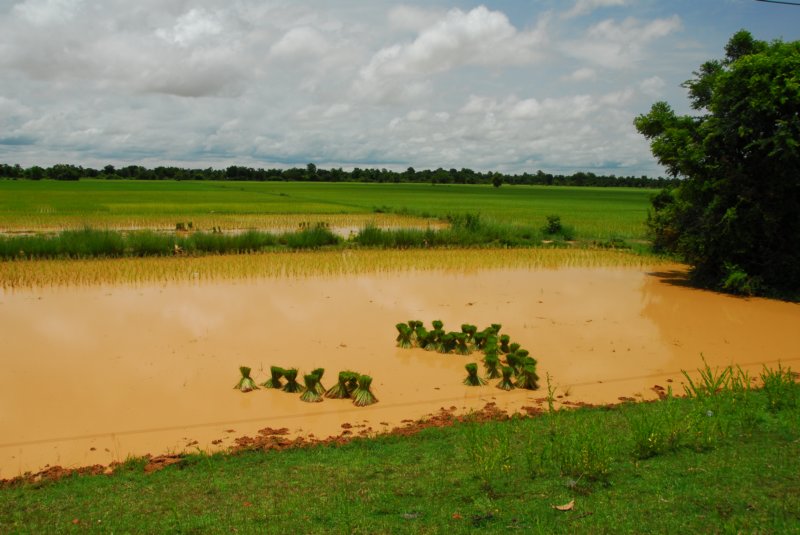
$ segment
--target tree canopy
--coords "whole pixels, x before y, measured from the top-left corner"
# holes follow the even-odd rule
[[[796,299],[800,290],[800,42],[766,42],[755,40],[749,32],[742,30],[733,35],[726,47],[724,59],[705,62],[684,85],[696,114],[678,116],[666,102],[656,102],[648,114],[637,117],[634,123],[639,132],[650,140],[653,154],[672,176],[682,179],[678,186],[654,196],[649,221],[656,248],[681,255],[693,267],[692,276],[700,284],[739,293],[789,296]]]

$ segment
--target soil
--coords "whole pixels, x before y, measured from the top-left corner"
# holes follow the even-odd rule
[[[795,366],[800,357],[796,334],[800,311],[798,304],[727,296],[684,287],[680,265],[653,274],[636,269],[487,270],[468,274],[436,272],[161,285],[0,290],[0,338],[3,342],[0,399],[0,480],[31,473],[85,467],[92,473],[107,471],[109,465],[149,454],[154,466],[179,462],[178,453],[298,444],[412,429],[427,416],[449,419],[487,407],[502,412],[536,413],[545,405],[545,377],[550,374],[561,404],[573,406],[659,398],[670,388],[681,393],[682,371],[702,367],[701,354],[711,366],[738,364],[757,374],[763,363]],[[396,322],[441,319],[448,330],[458,330],[463,322],[485,327],[494,322],[539,360],[540,391],[500,391],[491,384],[481,387],[464,387],[465,363],[478,362],[481,355],[457,356],[395,347]],[[269,378],[269,365],[299,368],[301,375],[316,367],[325,367],[324,386],[332,387],[340,370],[350,369],[371,375],[379,403],[362,409],[343,399],[304,404],[298,396],[264,388],[245,394],[234,390],[240,365],[250,366],[258,384]]]

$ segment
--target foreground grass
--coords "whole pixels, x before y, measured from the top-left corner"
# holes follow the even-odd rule
[[[418,249],[404,250],[362,249],[284,252],[220,256],[53,260],[19,260],[0,262],[0,288],[40,287],[54,285],[115,284],[166,282],[189,282],[203,280],[251,279],[269,277],[339,276],[393,272],[441,270],[464,272],[486,269],[538,269],[612,267],[644,268],[671,265],[668,260],[623,251],[588,249],[500,249],[487,248],[483,249]]]
[[[800,523],[800,415],[797,384],[783,373],[769,391],[752,391],[745,381],[723,385],[722,395],[701,391],[692,399],[668,398],[661,402],[626,405],[616,409],[584,409],[490,423],[466,422],[443,428],[427,429],[412,437],[392,436],[356,440],[344,446],[318,446],[296,450],[189,456],[180,464],[150,475],[143,474],[143,462],[131,460],[113,476],[72,477],[56,482],[18,485],[0,489],[0,532],[60,533],[76,530],[101,532],[254,533],[440,533],[519,530],[526,533],[584,533],[796,532]],[[552,507],[573,502],[570,510],[560,511]]]
[[[560,214],[565,224],[573,227],[579,239],[641,239],[644,235],[644,223],[652,191],[626,188],[572,188],[568,187],[460,185],[334,183],[159,181],[152,182],[132,181],[82,180],[78,182],[41,181],[0,181],[0,229],[15,230],[102,228],[174,228],[177,222],[192,222],[195,228],[207,230],[213,227],[229,228],[292,229],[302,222],[324,222],[334,226],[361,227],[371,222],[377,225],[419,224],[419,220],[410,217],[443,218],[450,214],[479,213],[486,220],[500,223],[541,227],[547,215]]]

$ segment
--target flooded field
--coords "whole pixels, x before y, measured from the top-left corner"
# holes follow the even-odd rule
[[[100,285],[0,290],[0,338],[3,342],[0,397],[0,478],[9,478],[50,465],[78,466],[124,460],[129,456],[226,448],[239,436],[256,434],[261,427],[288,428],[292,433],[320,438],[341,433],[343,423],[376,433],[451,406],[463,412],[494,402],[509,410],[541,404],[547,390],[502,392],[491,384],[483,387],[464,387],[465,363],[478,362],[481,355],[461,356],[395,348],[396,322],[441,319],[447,330],[459,330],[461,323],[504,325],[502,330],[539,360],[538,375],[550,374],[562,400],[596,403],[617,401],[621,397],[654,398],[653,385],[670,386],[682,393],[680,370],[700,367],[702,353],[712,366],[734,363],[758,372],[763,363],[798,366],[800,305],[757,299],[747,300],[681,287],[679,266],[661,267],[655,272],[631,268],[493,269],[471,273],[439,271],[162,284],[104,286]],[[240,364],[251,367],[257,383],[268,379],[270,365],[300,368],[300,374],[325,367],[324,386],[333,385],[340,370],[351,369],[371,375],[378,404],[360,409],[341,399],[305,404],[295,395],[264,389],[245,394],[234,390]]]

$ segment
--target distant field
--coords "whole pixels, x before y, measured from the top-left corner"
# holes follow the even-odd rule
[[[480,213],[482,218],[505,223],[542,226],[546,215],[559,214],[564,224],[573,227],[579,238],[607,238],[613,236],[629,239],[643,238],[645,218],[652,190],[616,188],[582,188],[506,185],[499,188],[483,185],[377,184],[351,183],[118,181],[82,180],[78,182],[33,181],[0,181],[0,231],[76,228],[87,226],[102,228],[174,228],[176,223],[192,221],[196,228],[264,228],[293,227],[302,222],[325,221],[332,225],[360,227],[369,222],[388,225],[401,225],[415,222],[414,216],[439,217],[457,213]]]

